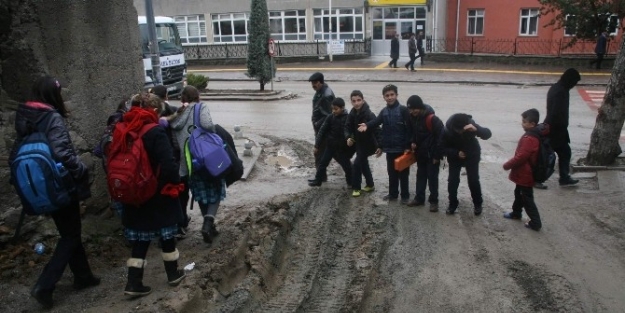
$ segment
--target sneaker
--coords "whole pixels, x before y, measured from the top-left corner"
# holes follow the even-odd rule
[[[547,186],[542,183],[540,183],[536,182],[534,186],[534,188],[539,189],[545,190],[548,189],[548,186]]]
[[[566,178],[568,179],[562,180],[559,183],[560,186],[571,186],[576,184],[580,181],[579,180],[573,179],[570,177]]]
[[[366,187],[362,188],[362,191],[369,192],[371,192],[375,190],[375,187],[373,186],[364,186]]]
[[[352,195],[354,197],[359,197],[361,195],[361,191],[359,190],[353,190]]]
[[[430,203],[429,210],[429,212],[437,212],[439,211],[438,207],[438,203]]]
[[[534,227],[530,225],[530,222],[528,222],[524,224],[524,228],[525,227],[532,230],[536,231],[540,231],[541,227]]]
[[[405,198],[407,199],[401,199],[400,203],[403,205],[409,205],[411,202],[409,198]]]
[[[504,218],[509,219],[519,220],[523,217],[522,216],[516,215],[512,212],[506,212],[508,213],[504,213],[503,216]]]
[[[457,208],[458,207],[451,207],[451,206],[447,208],[446,213],[448,215],[453,215],[455,212]]]
[[[411,207],[419,206],[423,206],[424,204],[425,203],[421,201],[417,201],[416,199],[414,199],[410,201],[407,205]]]
[[[317,187],[322,185],[322,182],[319,180],[312,180],[314,181],[308,182],[309,187],[310,186],[313,187]]]
[[[382,199],[385,201],[395,201],[399,198],[396,196],[394,197],[390,195],[385,195]]]

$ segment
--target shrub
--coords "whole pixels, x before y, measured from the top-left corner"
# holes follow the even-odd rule
[[[209,78],[203,75],[201,75],[189,73],[188,75],[187,73],[187,84],[193,86],[199,90],[202,90],[206,88],[208,84]]]

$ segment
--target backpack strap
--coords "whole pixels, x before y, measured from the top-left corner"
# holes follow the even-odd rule
[[[201,124],[200,123],[200,112],[202,104],[202,102],[199,102],[194,105],[194,112],[193,123],[196,128],[200,128]]]
[[[432,122],[434,115],[433,113],[427,116],[425,121],[426,127],[426,129],[430,132],[432,132]]]

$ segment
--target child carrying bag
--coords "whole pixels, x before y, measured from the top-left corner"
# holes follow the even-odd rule
[[[396,171],[402,171],[409,167],[414,163],[416,162],[416,157],[415,153],[409,152],[397,157],[394,161],[394,167]]]

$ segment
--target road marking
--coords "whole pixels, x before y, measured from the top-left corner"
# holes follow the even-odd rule
[[[601,107],[605,94],[605,90],[587,90],[582,88],[578,88],[578,91],[583,100],[585,101],[591,110],[596,111]],[[621,132],[619,140],[621,143],[625,143],[625,133]]]
[[[375,65],[375,69],[380,69],[388,67],[388,62],[384,62],[380,64],[376,66]]]

